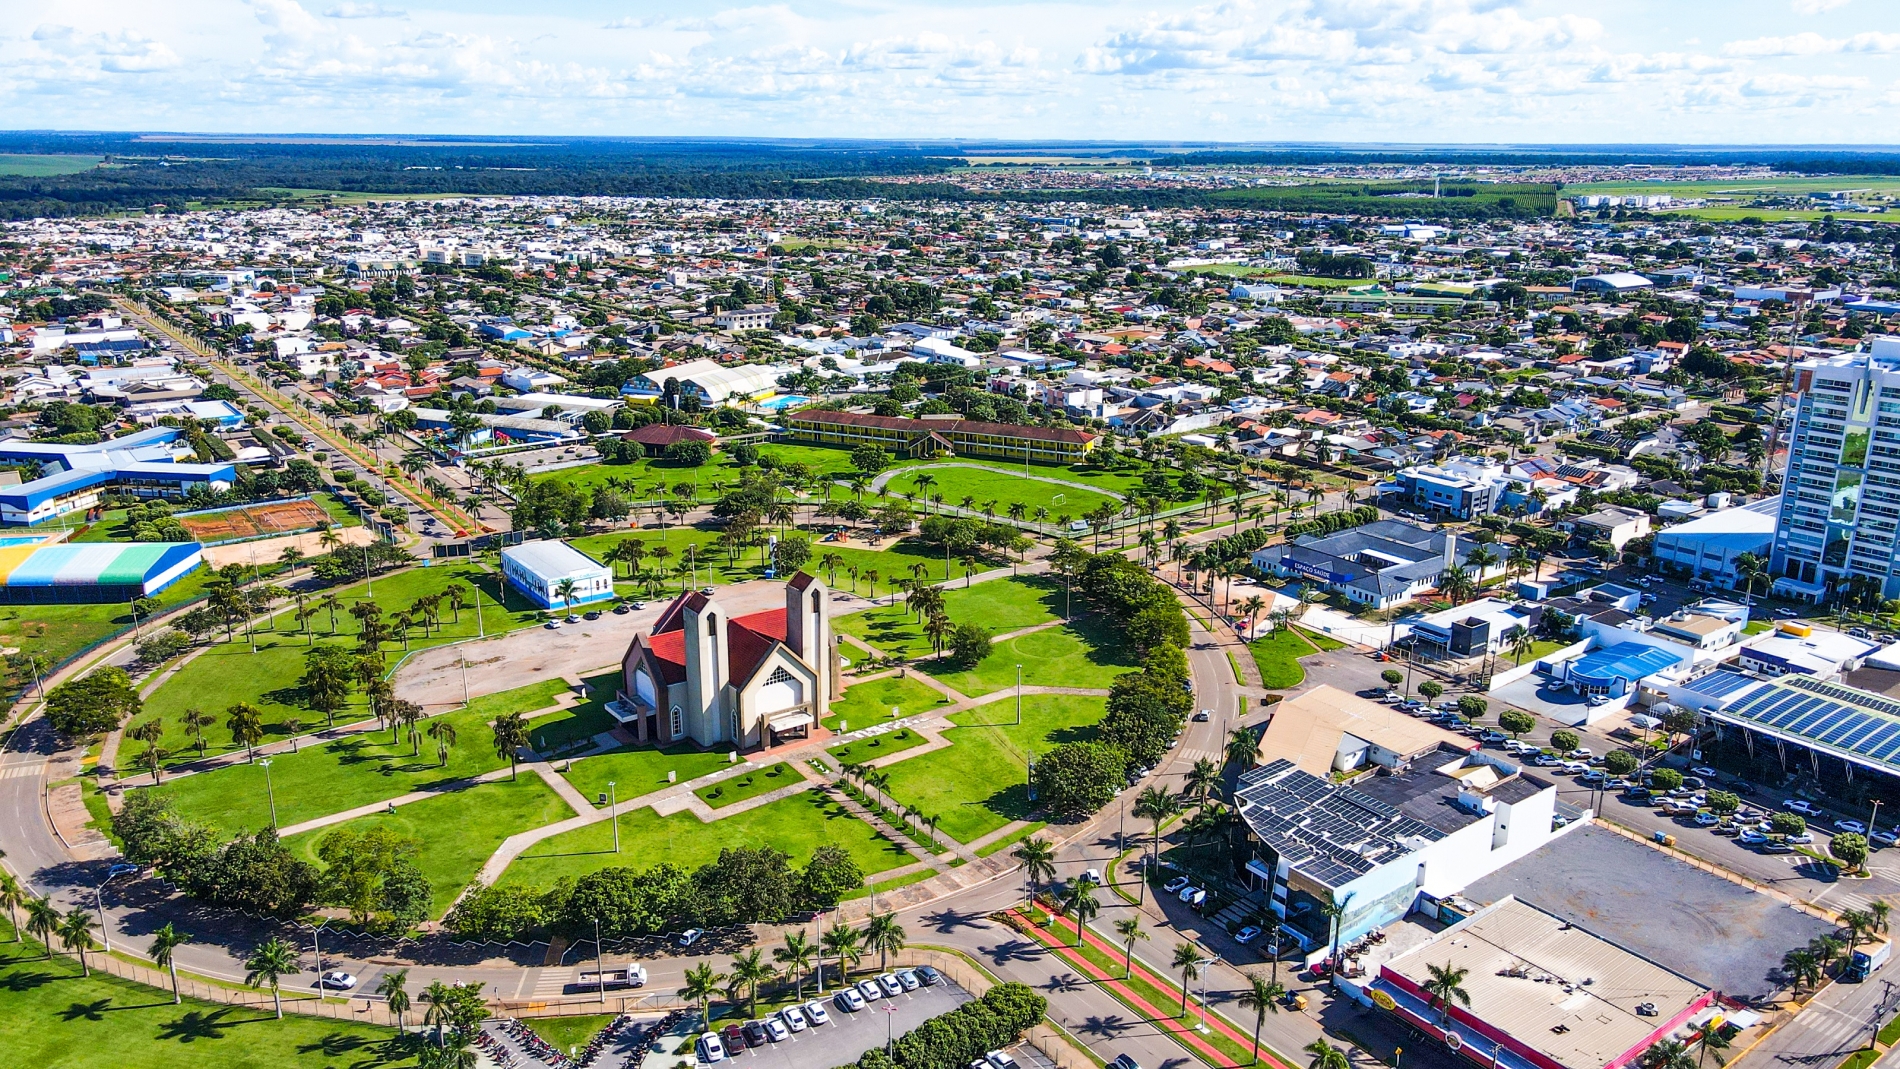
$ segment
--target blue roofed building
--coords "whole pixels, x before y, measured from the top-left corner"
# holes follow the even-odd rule
[[[0,524],[33,524],[97,506],[106,491],[137,497],[180,498],[199,485],[213,492],[231,488],[236,478],[236,465],[229,463],[193,463],[176,461],[174,444],[180,437],[180,429],[161,425],[104,442],[77,445],[0,439],[0,462],[40,465],[41,476],[16,486],[0,488]]]
[[[1463,566],[1479,543],[1461,542],[1455,531],[1438,531],[1395,520],[1382,520],[1325,536],[1305,535],[1288,544],[1265,547],[1251,557],[1254,567],[1288,577],[1304,577],[1361,604],[1384,608],[1413,600],[1419,593],[1434,588],[1453,560]],[[1485,579],[1501,573],[1501,560],[1484,570]]]
[[[1592,651],[1570,661],[1553,665],[1553,678],[1567,683],[1587,696],[1601,696],[1612,699],[1629,696],[1644,678],[1666,671],[1683,663],[1687,657],[1658,646],[1632,642],[1623,643]]]

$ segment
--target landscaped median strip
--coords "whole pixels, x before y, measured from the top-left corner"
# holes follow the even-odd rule
[[[1216,1067],[1235,1067],[1252,1064],[1252,1037],[1203,1005],[1202,1016],[1212,1033],[1204,1035],[1184,1018],[1176,1017],[1161,1008],[1159,1003],[1178,1004],[1169,990],[1178,991],[1173,982],[1157,974],[1143,962],[1138,962],[1132,977],[1124,979],[1116,976],[1123,959],[1122,950],[1109,944],[1084,924],[1085,947],[1079,948],[1064,943],[1059,932],[1040,927],[1018,909],[1006,911],[1016,928],[1106,988],[1112,995],[1184,1045],[1209,1059]],[[1263,1044],[1260,1063],[1275,1069],[1291,1069],[1286,1062],[1274,1056]]]

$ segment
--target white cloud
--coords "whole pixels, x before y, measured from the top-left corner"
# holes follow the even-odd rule
[[[1812,16],[1824,13],[1846,5],[1851,0],[1792,0],[1791,7],[1797,14]]]
[[[1843,52],[1866,53],[1900,53],[1900,33],[1869,31],[1842,38],[1828,38],[1810,30],[1795,35],[1784,37],[1766,37],[1734,42],[1724,46],[1724,52],[1731,56],[1769,57],[1808,56]]]
[[[377,3],[360,3],[345,1],[322,12],[326,17],[340,19],[407,18],[407,11],[386,8]]]

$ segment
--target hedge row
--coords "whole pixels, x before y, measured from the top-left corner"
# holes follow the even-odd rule
[[[1018,1041],[1024,1032],[1042,1020],[1048,1002],[1025,984],[1010,982],[997,985],[983,996],[929,1020],[896,1040],[889,1054],[877,1047],[863,1054],[858,1061],[839,1069],[963,1069],[989,1051],[1006,1048]]]
[[[1367,504],[1352,509],[1328,513],[1290,525],[1286,529],[1286,537],[1290,540],[1308,534],[1329,534],[1370,523],[1379,519],[1379,511],[1376,505]]]

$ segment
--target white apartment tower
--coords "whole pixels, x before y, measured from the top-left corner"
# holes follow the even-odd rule
[[[1776,592],[1822,600],[1841,590],[1857,588],[1884,598],[1900,597],[1900,554],[1896,548],[1896,531],[1900,526],[1900,338],[1873,338],[1870,351],[1803,363],[1796,367],[1795,388],[1800,397],[1791,432],[1785,486],[1772,555]]]

